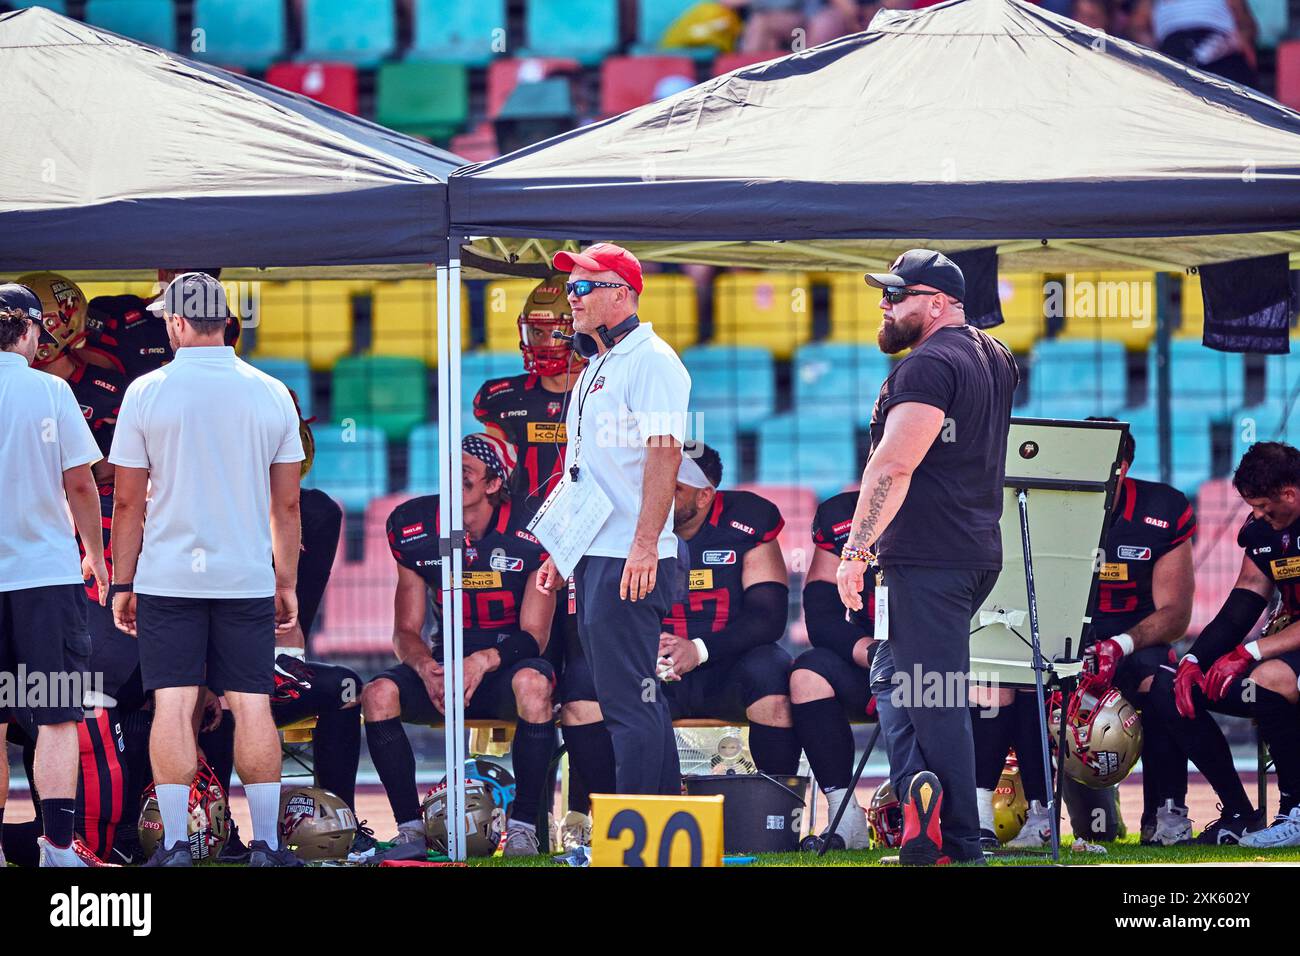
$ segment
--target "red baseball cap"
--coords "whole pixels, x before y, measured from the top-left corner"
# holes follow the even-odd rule
[[[624,248],[610,243],[597,243],[578,253],[559,251],[553,258],[553,268],[567,273],[576,265],[592,271],[613,271],[623,279],[639,295],[643,289],[643,279],[641,265],[636,257]]]

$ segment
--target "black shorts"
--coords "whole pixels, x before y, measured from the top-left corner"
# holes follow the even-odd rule
[[[175,597],[137,594],[137,633],[144,690],[175,687],[207,686],[216,694],[231,692],[270,695],[274,690],[275,598],[219,599]]]
[[[0,592],[0,671],[16,676],[20,664],[28,675],[47,674],[44,685],[48,692],[41,700],[25,699],[8,702],[15,707],[15,718],[38,726],[80,721],[83,715],[81,690],[89,673],[91,642],[87,628],[85,591],[82,584],[64,584]],[[10,685],[18,690],[17,679]]]
[[[116,627],[111,606],[101,606],[95,601],[87,599],[87,620],[91,643],[91,671],[103,675],[103,691],[116,699],[120,699],[121,692],[139,670],[140,656],[137,640]]]
[[[770,696],[788,696],[792,657],[777,644],[765,644],[747,651],[735,660],[714,666],[707,664],[687,674],[679,681],[661,682],[673,719],[706,718],[745,721],[747,708],[762,698]]]
[[[512,682],[514,674],[523,669],[532,669],[544,675],[554,684],[555,674],[550,663],[540,658],[531,658],[519,662],[507,670],[499,670],[486,674],[475,691],[464,713],[467,719],[513,721],[518,716]],[[402,662],[378,675],[375,680],[386,679],[395,684],[399,692],[401,720],[405,723],[434,725],[443,723],[444,718],[433,705],[424,683],[414,669]]]
[[[1142,648],[1122,658],[1116,671],[1113,684],[1128,702],[1137,706],[1140,695],[1139,687],[1144,680],[1157,674],[1161,666],[1169,663],[1169,647],[1165,645]]]
[[[866,709],[872,695],[869,671],[845,659],[841,655],[826,647],[813,647],[802,654],[794,661],[794,669],[808,670],[823,678],[831,687],[847,718],[854,722],[866,721]],[[882,642],[876,648],[883,649],[886,645]]]

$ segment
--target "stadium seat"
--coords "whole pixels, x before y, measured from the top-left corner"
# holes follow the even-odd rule
[[[408,463],[407,492],[412,495],[437,493],[439,474],[438,455],[439,425],[435,421],[418,425],[410,433],[408,441]],[[462,428],[467,430],[469,423],[463,420]]]
[[[397,42],[397,27],[394,0],[302,0],[302,58],[312,60],[334,60],[350,62],[365,68],[374,67],[394,53]]]
[[[693,410],[704,415],[711,428],[710,419],[729,420],[742,431],[752,430],[765,421],[772,413],[775,403],[775,379],[771,353],[761,348],[731,348],[719,346],[695,346],[680,355],[692,378],[690,404]]]
[[[523,374],[522,354],[517,349],[513,352],[505,351],[478,351],[461,354],[461,366],[462,429],[465,435],[482,429],[473,415],[473,400],[480,387],[489,379]]]
[[[334,108],[354,115],[359,112],[359,96],[357,70],[354,64],[309,62],[305,63],[278,63],[269,68],[266,75],[267,83],[304,95]]]
[[[500,113],[517,86],[522,83],[536,83],[553,76],[578,73],[582,67],[575,59],[559,57],[533,57],[529,58],[494,60],[487,68],[487,95],[486,114],[488,119],[495,119]]]
[[[1294,445],[1300,445],[1300,416],[1293,407],[1291,397],[1270,397],[1266,402],[1238,409],[1232,414],[1232,461],[1234,466],[1253,443],[1264,441],[1281,441]]]
[[[1154,272],[1075,272],[1061,278],[1053,278],[1044,284],[1043,306],[1045,310],[1061,309],[1066,323],[1059,334],[1060,339],[1090,340],[1101,339],[1118,341],[1131,351],[1144,351],[1154,338],[1156,331],[1156,276]]]
[[[1226,353],[1206,348],[1197,341],[1176,340],[1170,343],[1170,378],[1175,404],[1185,407],[1190,400],[1205,408],[1219,413],[1219,417],[1244,403],[1245,371],[1244,355],[1237,353]],[[1157,357],[1153,350],[1149,357],[1148,379],[1150,394],[1155,395],[1157,376]]]
[[[1278,100],[1293,109],[1300,109],[1300,40],[1289,40],[1278,45],[1277,54],[1276,87]]]
[[[638,310],[639,317],[652,324],[656,333],[680,353],[699,341],[699,320],[696,285],[690,277],[680,273],[652,273],[644,276],[644,286]]]
[[[427,417],[429,394],[426,366],[418,359],[399,356],[363,355],[342,357],[335,366],[332,375],[332,418],[339,423],[351,418],[360,425],[380,429],[389,441],[404,441],[412,428]]]
[[[757,480],[763,484],[795,485],[809,489],[820,499],[836,493],[856,478],[860,463],[857,459],[853,422],[845,416],[786,413],[773,417],[759,430]]]
[[[427,365],[436,366],[438,361],[437,324],[437,299],[436,282],[432,279],[407,279],[374,283],[372,303],[372,342],[370,351],[377,355],[396,355],[417,357]],[[462,348],[469,348],[469,298],[462,285],[461,303],[462,321]]]
[[[784,526],[778,538],[788,571],[793,575],[806,573],[812,559],[811,525],[819,499],[814,492],[804,487],[751,483],[738,486],[742,489],[759,495],[773,502],[781,512],[784,522]],[[724,474],[723,488],[733,487]]]
[[[203,29],[204,50],[193,50],[196,57],[226,66],[232,65],[251,70],[264,70],[284,53],[286,45],[286,13],[283,3],[260,0],[195,0],[193,11],[193,29]]]
[[[375,428],[326,423],[313,425],[316,454],[311,474],[312,484],[340,502],[350,512],[361,513],[369,501],[387,490],[387,443],[383,432]]]
[[[668,28],[685,13],[697,4],[699,0],[640,0],[636,5],[637,22],[636,29],[636,52],[647,52],[660,49],[660,42]]]
[[[414,27],[412,45],[408,54],[412,58],[436,60],[479,67],[486,66],[496,53],[505,48],[506,0],[476,0],[470,4],[462,0],[413,0],[412,10]]]
[[[1175,401],[1171,413],[1172,465],[1171,483],[1191,497],[1202,483],[1210,477],[1212,460],[1211,416],[1206,409],[1191,402]],[[1130,473],[1135,479],[1160,480],[1160,468],[1157,408],[1153,404],[1124,410],[1115,416],[1128,423],[1136,443],[1136,459]]]
[[[1291,342],[1291,352],[1283,355],[1270,355],[1265,357],[1265,394],[1268,400],[1291,403],[1300,391],[1300,340],[1293,338]]]
[[[1030,372],[1030,396],[1027,405],[1018,412],[1027,415],[1039,415],[1045,403],[1066,399],[1079,404],[1089,402],[1100,408],[1114,408],[1124,406],[1126,397],[1126,368],[1123,344],[1112,341],[1080,341],[1051,340],[1039,342],[1033,350]]]
[[[340,281],[291,281],[262,283],[257,317],[255,357],[264,358],[288,358],[305,359],[311,368],[319,370],[331,367],[338,358],[352,351],[353,337],[352,284]]]
[[[1195,567],[1196,584],[1192,618],[1188,632],[1189,636],[1197,635],[1216,615],[1233,586],[1241,568],[1242,552],[1236,545],[1237,533],[1250,511],[1227,479],[1212,479],[1202,484],[1195,499],[1197,532],[1193,540],[1193,559]]]
[[[723,468],[723,486],[734,486],[742,479],[742,464],[738,433],[734,417],[727,415],[710,415],[697,409],[692,400],[687,429],[687,440],[701,441],[719,454]]]
[[[891,366],[891,360],[874,345],[833,342],[816,342],[802,346],[796,353],[793,372],[794,402],[796,411],[803,415],[824,414],[841,416],[848,415],[856,424],[868,424],[881,385]]]
[[[172,50],[177,49],[176,14],[172,0],[87,0],[85,7],[85,21],[92,25],[163,49]]]
[[[1279,45],[1279,40],[1288,33],[1288,0],[1248,0],[1247,4],[1256,22],[1257,29],[1256,46],[1260,48],[1272,48]]]
[[[739,69],[780,57],[788,55],[788,51],[775,50],[762,52],[737,52],[725,53],[718,55],[713,64],[711,74],[714,78]]]
[[[1181,322],[1174,334],[1178,339],[1193,339],[1199,343],[1203,337],[1204,309],[1200,276],[1196,274],[1181,276]]]
[[[619,46],[619,19],[618,0],[531,0],[526,6],[525,21],[525,39],[527,50],[521,52],[521,56],[546,56],[571,57],[586,66],[595,66]],[[561,29],[565,24],[581,26],[573,29]]]
[[[298,396],[299,405],[304,419],[312,418],[312,389],[309,369],[307,363],[301,359],[265,359],[252,359],[251,364],[263,372],[282,382]]]
[[[311,638],[312,656],[327,657],[341,655],[392,655],[393,602],[398,571],[388,546],[386,531],[387,517],[397,505],[407,500],[411,495],[403,493],[375,498],[366,504],[363,519],[363,548],[361,561],[347,561],[345,548],[338,548],[328,587],[324,595],[318,624]]]
[[[382,64],[377,75],[375,118],[381,124],[400,131],[442,141],[447,139],[465,123],[468,117],[468,83],[465,66],[457,63],[410,61]]]
[[[863,279],[862,270],[849,273],[837,272],[830,275],[829,284],[830,295],[829,310],[830,331],[828,341],[844,343],[875,343],[882,319],[882,313],[878,306],[880,296],[879,291],[867,286]]]
[[[797,347],[811,339],[813,310],[811,290],[806,273],[769,271],[761,272],[744,271],[720,273],[714,283],[714,342],[720,345],[761,346],[770,350],[777,359],[789,359]]]
[[[484,121],[470,131],[451,137],[448,149],[468,162],[486,162],[501,155],[493,122]]]
[[[695,62],[689,57],[661,55],[657,56],[618,56],[606,58],[601,67],[601,112],[606,116],[613,116],[676,93],[695,85]]]
[[[998,276],[999,297],[1004,323],[987,331],[1017,354],[1027,354],[1045,333],[1045,323],[1043,307],[1043,275],[1034,273],[1007,273]]]
[[[10,5],[14,10],[36,7],[41,7],[65,16],[67,15],[67,5],[65,0],[11,0]]]
[[[520,336],[517,321],[529,294],[539,280],[518,278],[491,280],[485,285],[484,302],[485,345],[487,349],[500,352],[517,351],[520,344]]]

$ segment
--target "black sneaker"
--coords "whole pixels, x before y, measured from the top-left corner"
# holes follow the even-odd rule
[[[141,865],[148,861],[138,841],[116,841],[110,852],[110,861],[123,866],[132,866]]]
[[[273,851],[265,841],[254,840],[248,846],[248,854],[247,865],[251,867],[300,867],[306,865],[285,846]]]
[[[349,860],[354,862],[368,860],[378,849],[378,842],[375,838],[374,833],[367,825],[367,821],[363,820],[358,823],[356,833],[349,850]]]
[[[249,850],[242,840],[237,825],[231,820],[228,838],[215,858],[217,862],[225,864],[243,864],[248,862]]]
[[[900,864],[908,866],[926,866],[949,863],[950,859],[943,853],[940,814],[943,794],[941,785],[936,775],[928,771],[923,771],[914,775],[908,785],[902,802],[903,830],[899,858]]]
[[[1001,849],[1001,843],[996,834],[993,830],[980,828],[980,847],[982,851],[995,851]]]
[[[1263,829],[1266,824],[1262,811],[1238,812],[1229,814],[1223,812],[1222,804],[1217,806],[1222,815],[1206,826],[1195,839],[1195,843],[1203,845],[1236,845],[1245,834]]]
[[[178,842],[167,848],[160,842],[154,853],[143,865],[145,867],[189,867],[193,865],[190,849],[188,842]]]

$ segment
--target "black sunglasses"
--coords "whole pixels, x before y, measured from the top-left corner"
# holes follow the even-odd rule
[[[892,304],[897,304],[903,302],[908,296],[929,296],[940,294],[938,291],[922,290],[898,289],[888,288],[882,290],[882,294],[885,299]]]
[[[565,286],[566,294],[584,297],[597,288],[632,288],[624,283],[618,283],[587,280],[568,281]]]

